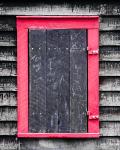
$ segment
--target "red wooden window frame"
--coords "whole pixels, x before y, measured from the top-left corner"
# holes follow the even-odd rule
[[[99,45],[99,17],[97,16],[18,16],[17,19],[17,68],[17,72],[18,98],[17,96],[18,102],[18,137],[24,137],[31,138],[29,137],[42,138],[90,138],[95,138],[99,137],[99,57],[98,53]],[[88,30],[88,83],[88,132],[86,133],[30,133],[28,130],[28,30],[29,28],[52,29],[74,29],[81,29],[83,28]]]

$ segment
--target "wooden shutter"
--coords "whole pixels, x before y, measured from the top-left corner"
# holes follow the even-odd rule
[[[78,133],[87,132],[87,71],[87,30],[83,29],[54,29],[50,30],[36,29],[30,29],[29,32],[29,109],[29,132],[38,133],[69,133]]]

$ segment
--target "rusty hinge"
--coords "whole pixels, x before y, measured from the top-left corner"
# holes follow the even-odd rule
[[[93,120],[99,119],[99,115],[92,115],[90,111],[87,111],[88,119]]]
[[[98,49],[94,50],[93,50],[88,47],[87,46],[88,54],[92,55],[93,54],[98,54],[99,52],[99,50]]]

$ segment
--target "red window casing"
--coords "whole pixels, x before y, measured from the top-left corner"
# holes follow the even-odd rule
[[[95,138],[99,137],[99,54],[98,56],[99,50],[99,17],[97,16],[18,16],[17,19],[17,75],[18,97],[17,95],[18,105],[18,137],[24,137],[31,138],[29,137],[40,138],[90,138]],[[71,28],[78,29],[83,29],[83,28],[88,30],[88,49],[87,47],[88,53],[88,132],[86,133],[30,133],[28,130],[28,30],[29,28],[50,29],[66,29],[64,28],[71,29]]]

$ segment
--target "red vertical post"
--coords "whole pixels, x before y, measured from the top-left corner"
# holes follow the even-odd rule
[[[98,117],[99,113],[99,54],[98,56],[99,50],[99,33],[98,29],[89,29],[88,32],[88,110],[89,114],[88,119],[88,132],[91,133],[99,133],[99,121]]]
[[[17,84],[18,90],[17,94],[18,110],[18,131],[21,133],[28,133],[28,34],[26,29],[22,27],[18,20],[17,22]]]

